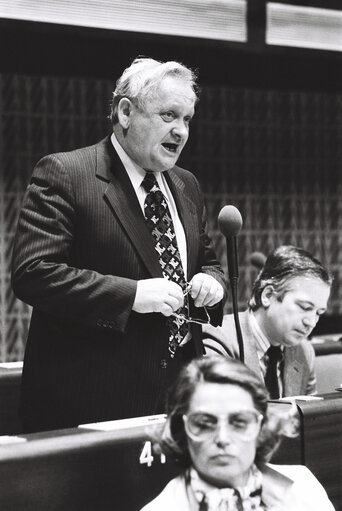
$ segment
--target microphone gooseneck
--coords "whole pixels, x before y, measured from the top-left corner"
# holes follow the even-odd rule
[[[233,312],[239,348],[240,361],[244,362],[244,351],[243,340],[239,321],[238,312],[237,286],[239,275],[236,237],[240,231],[243,223],[241,214],[235,206],[227,205],[222,208],[218,217],[218,222],[221,233],[225,236],[227,245],[227,253],[228,273],[232,294]]]

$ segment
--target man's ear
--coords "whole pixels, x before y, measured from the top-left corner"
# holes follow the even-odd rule
[[[275,296],[274,287],[271,285],[266,285],[261,294],[261,302],[264,308],[268,308],[270,305]]]
[[[132,111],[133,105],[131,101],[127,98],[122,98],[119,102],[118,104],[117,113],[119,123],[124,130],[128,129],[130,123],[130,119]]]

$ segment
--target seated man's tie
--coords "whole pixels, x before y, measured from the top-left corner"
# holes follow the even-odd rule
[[[278,377],[278,364],[282,358],[282,351],[280,346],[275,346],[271,345],[269,349],[267,350],[268,360],[267,368],[265,378],[265,384],[268,390],[271,399],[277,399],[280,397]]]
[[[144,212],[148,227],[152,235],[162,271],[164,277],[177,283],[185,290],[186,282],[182,265],[171,215],[167,203],[166,199],[159,187],[153,172],[147,172],[142,184],[147,193],[144,205]],[[169,343],[169,348],[170,356],[174,357],[177,346],[182,342],[188,331],[188,325],[184,320],[170,316],[166,321],[170,330]]]

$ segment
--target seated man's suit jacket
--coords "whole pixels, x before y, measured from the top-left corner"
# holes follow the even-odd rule
[[[163,410],[158,404],[171,373],[188,360],[203,353],[200,327],[193,330],[193,339],[170,361],[168,354],[168,331],[165,317],[159,313],[139,314],[132,311],[138,280],[163,276],[153,241],[129,177],[108,137],[94,146],[46,156],[36,165],[21,211],[13,253],[12,280],[14,293],[33,308],[24,361],[22,392],[22,414],[26,431],[71,427],[83,423],[159,413]],[[200,271],[212,275],[225,287],[225,280],[207,233],[205,208],[197,180],[191,173],[177,166],[164,174],[175,200],[187,239],[187,280]],[[222,304],[211,311],[212,322],[219,325],[222,320]]]
[[[300,344],[294,347],[284,347],[283,372],[283,396],[303,395],[316,394],[315,357],[314,349],[308,340],[302,340]],[[239,358],[239,348],[235,326],[234,315],[224,315],[222,326],[216,328],[210,325],[203,326],[203,340],[207,354],[214,353],[218,353],[231,358]],[[260,365],[256,348],[256,341],[250,323],[248,310],[238,314],[239,318],[244,345],[245,364],[251,369],[264,381]]]

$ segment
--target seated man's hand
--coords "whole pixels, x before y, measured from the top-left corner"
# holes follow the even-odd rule
[[[159,312],[165,316],[169,316],[178,309],[184,305],[184,298],[182,288],[176,283],[165,278],[153,278],[138,281],[136,294],[132,309],[136,312],[141,313],[146,313]]]
[[[222,286],[215,278],[210,275],[203,273],[197,273],[192,279],[190,283],[191,285],[190,295],[194,301],[194,305],[197,307],[201,307],[206,306],[210,307],[215,305],[222,300],[224,295],[224,291]]]

